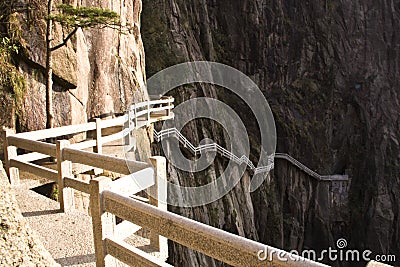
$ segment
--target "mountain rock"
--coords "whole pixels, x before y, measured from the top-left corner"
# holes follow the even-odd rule
[[[348,174],[351,182],[345,187],[349,198],[343,198],[338,205],[342,211],[336,220],[328,210],[328,195],[334,185],[320,184],[283,160],[277,160],[269,183],[265,182],[255,193],[249,194],[242,185],[238,185],[242,198],[250,201],[238,200],[235,190],[210,207],[218,210],[220,219],[214,223],[210,222],[211,208],[175,209],[179,213],[247,237],[288,250],[336,248],[336,239],[345,238],[348,242],[348,247],[361,250],[369,249],[376,254],[400,254],[399,239],[400,226],[399,215],[400,180],[399,115],[400,105],[399,88],[399,47],[400,5],[395,1],[307,1],[299,2],[282,0],[238,1],[216,1],[144,0],[142,32],[146,51],[146,64],[148,76],[178,62],[201,60],[217,61],[232,66],[245,73],[255,81],[271,106],[275,119],[278,138],[277,151],[288,153],[320,174]],[[171,92],[178,102],[201,96],[217,98],[232,106],[245,122],[249,133],[252,150],[251,158],[258,159],[260,142],[256,120],[251,120],[251,113],[237,97],[225,90],[208,85],[197,84],[189,89],[177,89]],[[183,131],[195,145],[204,137],[211,138],[221,144],[225,143],[225,137],[215,130],[213,123],[197,120],[186,126]],[[208,258],[175,245],[171,252],[173,263],[183,266],[215,266]],[[207,175],[182,174],[171,170],[171,181],[192,185],[204,183]],[[218,177],[223,160],[218,159],[209,171]],[[246,215],[247,225],[238,223]],[[353,261],[347,266],[355,266]],[[226,203],[238,203],[233,206]]]

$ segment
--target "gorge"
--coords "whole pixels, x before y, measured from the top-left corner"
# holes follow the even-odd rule
[[[172,211],[224,230],[286,250],[314,249],[318,251],[336,246],[336,240],[345,238],[350,249],[371,250],[375,254],[396,254],[400,261],[400,139],[399,52],[400,2],[393,0],[292,1],[288,0],[226,1],[204,0],[191,1],[173,0],[94,0],[65,0],[65,4],[110,8],[135,27],[127,35],[108,29],[80,29],[68,45],[55,53],[55,89],[54,96],[56,125],[77,124],[97,117],[123,113],[130,103],[147,99],[147,92],[143,88],[147,78],[169,66],[187,61],[213,61],[223,63],[242,71],[256,83],[271,106],[277,130],[277,152],[288,153],[318,173],[348,175],[350,179],[346,188],[338,188],[335,183],[319,182],[285,160],[275,158],[275,167],[261,187],[251,193],[247,190],[251,174],[246,172],[236,187],[224,197],[210,204],[192,208],[169,207]],[[24,85],[19,88],[7,78],[1,78],[0,104],[1,108],[0,124],[23,131],[45,128],[44,40],[46,0],[20,0],[12,1],[14,8],[0,19],[12,22],[1,28],[2,36],[13,36],[20,49],[1,64],[1,74],[19,73]],[[230,105],[245,123],[249,136],[251,150],[250,159],[256,162],[259,156],[260,130],[249,109],[240,98],[222,88],[208,84],[196,84],[170,91],[178,103],[197,97],[212,97]],[[220,175],[227,163],[218,156],[211,167],[199,173],[182,172],[169,165],[169,180],[184,186],[198,186]],[[187,124],[182,132],[194,145],[209,137],[221,145],[228,143],[218,123],[198,119]],[[169,262],[177,266],[219,266],[223,264],[171,242]],[[163,154],[157,144],[150,145],[151,130],[143,130],[138,138],[139,148],[137,159],[144,159],[152,153]],[[340,198],[332,206],[328,192],[345,190],[348,197]],[[60,40],[65,32],[57,25],[55,37]],[[356,266],[356,263],[326,262],[338,266]]]

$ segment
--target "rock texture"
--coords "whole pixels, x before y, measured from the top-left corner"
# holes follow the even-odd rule
[[[270,103],[276,120],[278,135],[278,151],[289,153],[320,173],[327,174],[347,172],[351,177],[348,202],[337,222],[328,211],[327,188],[334,185],[319,184],[284,162],[278,162],[269,182],[265,183],[257,192],[250,194],[246,190],[250,177],[247,173],[232,192],[215,203],[192,209],[173,209],[177,212],[231,232],[288,250],[309,248],[324,249],[329,245],[334,247],[337,237],[347,238],[350,248],[369,249],[378,254],[400,254],[400,222],[399,218],[400,178],[399,118],[400,100],[398,92],[399,80],[399,2],[391,0],[374,1],[370,0],[307,1],[299,2],[286,0],[228,1],[201,0],[195,1],[171,0],[144,0],[143,5],[143,23],[141,31],[145,39],[148,76],[175,63],[192,60],[211,60],[228,64],[246,73],[257,83]],[[62,2],[77,5],[99,6],[112,9],[136,27],[128,35],[120,35],[109,29],[90,29],[78,32],[71,42],[55,54],[55,87],[54,100],[57,125],[84,122],[93,117],[123,112],[132,99],[140,100],[146,97],[146,93],[138,88],[145,83],[144,56],[139,25],[140,1],[71,0]],[[9,92],[0,100],[9,112],[1,121],[20,130],[34,130],[44,127],[44,13],[46,0],[21,0],[15,2],[24,7],[28,4],[30,8],[20,10],[10,16],[16,29],[20,29],[20,41],[23,53],[14,58],[14,63],[25,78],[26,88],[19,105],[14,104]],[[195,96],[207,96],[217,98],[231,105],[245,121],[250,137],[253,161],[258,158],[258,128],[248,109],[234,96],[221,89],[205,85],[197,85],[189,91],[176,90],[174,94],[178,102]],[[206,136],[223,145],[227,142],[218,125],[200,120],[187,125],[183,132],[195,144]],[[197,186],[220,175],[226,162],[218,159],[212,167],[197,175],[182,173],[170,168],[170,179],[183,185]],[[172,243],[170,261],[179,266],[216,266],[221,264],[201,255]],[[58,41],[68,32],[57,25],[55,34]]]
[[[56,126],[82,123],[92,118],[100,116],[104,117],[125,112],[127,106],[132,103],[133,99],[140,100],[146,98],[146,92],[141,88],[145,83],[144,54],[140,31],[141,0],[117,1],[81,1],[71,0],[69,1],[54,1],[54,12],[56,12],[56,5],[61,3],[79,6],[100,7],[110,9],[118,13],[123,23],[128,22],[132,27],[131,31],[122,34],[115,30],[107,28],[102,29],[92,28],[78,31],[67,45],[53,52],[54,62],[54,108]],[[16,65],[25,78],[26,88],[17,118],[17,128],[23,131],[40,129],[45,127],[45,78],[44,74],[45,58],[45,35],[46,25],[45,21],[47,0],[21,0],[14,4],[18,7],[9,16],[11,27],[19,33],[17,40],[21,46],[20,53],[13,59]],[[59,43],[71,30],[56,24],[54,28],[54,37],[53,46]],[[13,30],[8,30],[10,35]]]
[[[56,5],[62,3],[78,6],[100,7],[110,9],[118,13],[122,22],[131,24],[133,29],[122,34],[115,30],[90,28],[85,30],[79,29],[67,45],[53,52],[54,84],[53,98],[55,119],[55,126],[84,123],[96,117],[109,117],[122,114],[134,100],[140,101],[147,97],[147,92],[141,87],[145,84],[144,53],[140,32],[141,1],[137,0],[108,2],[110,1],[54,1],[54,13]],[[0,114],[0,126],[16,128],[17,132],[42,129],[46,126],[45,97],[45,41],[46,25],[45,21],[47,0],[22,0],[13,2],[6,0],[0,7],[13,5],[13,9],[3,9],[0,14],[6,18],[10,26],[5,28],[0,22],[0,32],[10,35],[16,32],[15,41],[19,43],[20,47],[18,54],[13,53],[9,58],[0,59],[0,107],[4,112]],[[133,156],[140,160],[148,159],[150,153],[149,146],[149,137],[145,129],[135,133],[140,143]],[[56,23],[54,29],[54,37],[53,46],[59,43],[71,30]],[[72,142],[80,141],[87,136],[83,134],[69,137]],[[16,77],[23,80],[24,88],[17,88],[14,81]],[[79,202],[83,209],[87,210],[87,204],[83,197],[78,196]],[[0,158],[3,153],[3,140],[0,134]]]
[[[251,196],[241,187],[210,207],[177,210],[182,214],[230,231],[242,234],[285,249],[324,248],[329,245],[334,247],[337,237],[347,238],[350,248],[369,249],[376,253],[388,253],[400,255],[400,226],[399,213],[400,182],[399,111],[400,107],[399,84],[399,45],[400,7],[398,1],[313,1],[298,2],[285,0],[236,1],[217,1],[145,0],[143,4],[142,34],[145,44],[148,76],[179,61],[208,60],[221,62],[237,68],[247,74],[257,83],[271,105],[276,121],[278,137],[277,152],[287,152],[321,174],[350,174],[349,198],[342,221],[331,220],[324,197],[326,193],[325,185],[320,185],[279,160],[270,181]],[[242,118],[248,118],[251,113],[235,97],[225,91],[208,86],[198,85],[189,91],[174,90],[178,102],[195,96],[212,96],[230,104]],[[199,254],[174,245],[172,263],[188,266],[211,266],[215,264]],[[200,121],[188,125],[185,132],[195,144],[205,136],[223,143],[225,138],[214,130],[215,126]],[[201,184],[207,176],[201,175],[194,177],[171,170],[171,179],[183,184]],[[251,135],[252,146],[257,148],[257,126],[247,119],[246,125]],[[218,174],[222,165],[218,160],[210,172]],[[212,221],[212,208],[218,210],[218,220]],[[239,224],[236,218],[246,218],[247,224]],[[254,151],[253,159],[259,155]]]
[[[54,260],[39,240],[36,235],[26,223],[22,215],[15,198],[14,193],[9,184],[8,179],[0,161],[0,216],[1,220],[0,227],[0,266],[61,266],[54,261]]]

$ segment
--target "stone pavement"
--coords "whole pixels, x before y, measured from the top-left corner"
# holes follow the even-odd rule
[[[14,187],[15,197],[22,214],[28,225],[32,228],[39,240],[48,251],[57,263],[63,266],[95,266],[94,248],[93,244],[92,225],[91,217],[80,211],[72,211],[68,213],[61,213],[59,210],[59,203],[42,195],[35,192],[30,189],[50,182],[25,172],[20,172],[21,180],[21,184]],[[149,249],[149,240],[136,235],[132,235],[125,240],[128,243],[148,252],[155,256],[160,254]],[[117,266],[127,266],[118,261]]]
[[[26,222],[22,215],[17,203],[14,192],[9,183],[5,172],[0,161],[0,245],[0,266],[59,266],[52,258],[49,252],[45,248],[37,235]]]

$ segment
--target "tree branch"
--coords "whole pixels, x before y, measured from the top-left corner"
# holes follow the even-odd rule
[[[73,31],[69,33],[67,37],[62,41],[63,42],[51,48],[51,51],[54,51],[66,45],[69,39],[76,33],[79,28],[80,27],[75,27]]]

